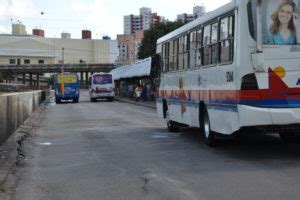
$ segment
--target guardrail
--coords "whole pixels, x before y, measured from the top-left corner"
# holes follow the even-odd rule
[[[21,65],[0,65],[0,72],[11,73],[57,73],[61,72],[62,68],[63,68],[65,72],[110,72],[113,68],[114,70],[114,64],[35,64],[27,65],[23,64]]]

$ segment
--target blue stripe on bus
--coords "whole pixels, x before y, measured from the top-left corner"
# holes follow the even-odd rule
[[[252,100],[234,101],[222,100],[218,99],[220,100],[212,100],[208,102],[204,102],[207,104],[213,106],[210,104],[216,104],[216,106],[221,107],[235,107],[238,105],[242,105],[258,107],[269,108],[300,108],[300,99],[280,99],[260,100]],[[195,100],[184,100],[177,98],[168,98],[167,101],[168,103],[177,104],[185,103],[190,106],[199,105],[200,102]],[[161,103],[163,100],[163,98],[157,98],[157,102]]]

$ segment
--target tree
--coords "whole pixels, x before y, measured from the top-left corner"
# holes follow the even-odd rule
[[[169,21],[165,23],[164,22],[160,22],[150,27],[150,29],[145,31],[144,33],[144,37],[142,40],[141,46],[140,46],[138,54],[138,58],[141,59],[142,59],[155,55],[156,51],[156,45],[157,39],[176,29],[180,27],[185,24],[183,22],[179,21],[171,22]]]

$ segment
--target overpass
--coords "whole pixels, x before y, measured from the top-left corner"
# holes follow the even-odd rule
[[[6,82],[9,82],[8,78],[9,76],[13,76],[17,77],[20,74],[24,75],[23,76],[23,84],[26,84],[26,74],[29,74],[29,85],[31,86],[35,86],[39,87],[40,81],[40,75],[44,73],[60,73],[63,68],[64,72],[71,72],[80,73],[80,78],[82,83],[84,79],[84,72],[85,74],[85,80],[88,80],[88,73],[103,72],[110,72],[113,68],[114,70],[114,64],[33,64],[25,65],[27,64],[23,64],[21,65],[0,65],[0,73],[4,74],[6,78]],[[33,79],[33,75],[35,75],[35,82]]]

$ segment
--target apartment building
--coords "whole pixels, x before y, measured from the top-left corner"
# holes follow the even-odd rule
[[[117,39],[119,51],[118,63],[126,65],[134,62],[138,60],[137,56],[141,42],[143,38],[144,34],[143,30],[140,30],[130,35],[123,34],[125,35],[117,35]]]
[[[161,16],[160,16],[156,13],[152,13],[151,8],[143,7],[138,11],[140,11],[139,15],[132,15],[134,14],[124,16],[124,35],[129,35],[133,34],[138,31],[143,30],[148,30],[151,26],[153,24],[164,21],[165,18]]]
[[[193,14],[189,14],[185,13],[179,14],[177,16],[177,21],[182,21],[184,23],[188,23],[196,19],[197,18],[206,14],[206,10],[205,6],[194,6],[193,9]]]

